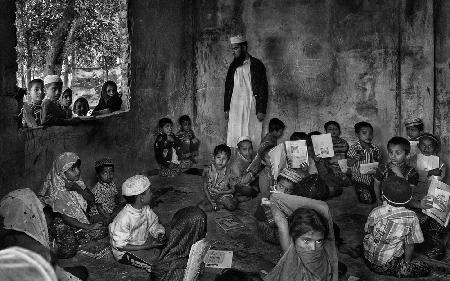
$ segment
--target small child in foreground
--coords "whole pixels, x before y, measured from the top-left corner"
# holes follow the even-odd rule
[[[198,156],[198,153],[200,141],[196,137],[192,129],[192,121],[188,115],[182,115],[178,121],[180,126],[180,130],[176,133],[176,137],[180,140],[181,144],[181,159],[189,159],[195,162],[195,157]]]
[[[73,109],[73,113],[77,116],[87,116],[87,115],[89,111],[89,104],[87,99],[83,97],[79,97],[74,103]]]
[[[42,101],[45,95],[44,88],[44,81],[40,79],[34,79],[29,82],[28,86],[28,90],[27,101],[24,102],[24,105],[21,113],[22,117],[22,124],[24,128],[28,128],[42,125],[41,124],[41,117]],[[34,120],[29,120],[30,116]]]
[[[97,179],[96,185],[92,188],[92,192],[95,198],[95,205],[91,209],[91,219],[97,216],[108,225],[119,211],[117,207],[119,202],[118,194],[116,186],[114,182],[114,165],[111,158],[103,158],[95,162],[95,168]]]
[[[352,175],[352,179],[359,201],[365,204],[371,204],[375,202],[376,198],[373,186],[374,176],[375,171],[365,174],[360,174],[360,165],[376,162],[381,162],[382,156],[379,147],[372,143],[373,137],[373,128],[371,124],[367,122],[360,122],[354,125],[356,135],[359,139],[355,144],[351,145],[347,154],[348,161],[348,165],[351,169]]]
[[[203,189],[205,197],[198,205],[205,212],[214,210],[216,211],[222,208],[232,211],[237,208],[238,203],[233,195],[235,190],[232,180],[231,170],[227,167],[231,154],[231,150],[226,144],[222,144],[215,147],[214,154],[213,163],[204,170],[203,179]]]
[[[389,177],[393,176],[397,176],[406,179],[413,187],[417,186],[419,179],[419,175],[415,169],[408,164],[407,159],[410,152],[410,145],[409,141],[404,138],[400,137],[394,137],[389,140],[387,146],[388,156],[389,158],[387,164],[380,164],[375,174],[374,185],[374,189],[378,204],[380,205],[382,204],[381,195],[381,191],[380,187],[382,181]]]
[[[120,263],[137,267],[151,272],[151,261],[141,259],[140,256],[152,256],[156,259],[158,256],[157,250],[150,254],[150,249],[158,247],[163,243],[165,235],[165,228],[158,222],[158,217],[149,206],[152,198],[152,193],[150,189],[151,184],[148,178],[142,175],[135,175],[124,182],[122,186],[122,193],[127,203],[123,209],[117,215],[109,226],[110,240],[113,254],[115,259]]]
[[[424,240],[417,216],[414,212],[405,208],[405,205],[412,199],[412,188],[406,179],[398,177],[390,177],[382,182],[382,197],[384,202],[382,206],[377,207],[370,213],[365,226],[365,235],[363,244],[364,250],[364,259],[368,267],[373,271],[379,274],[394,276],[400,278],[411,278],[428,276],[430,273],[430,268],[425,264],[416,260],[412,260],[415,244],[424,242]]]

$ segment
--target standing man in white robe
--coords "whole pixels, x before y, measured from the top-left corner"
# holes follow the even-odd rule
[[[259,60],[249,55],[247,51],[247,41],[242,35],[230,37],[230,41],[234,59],[229,67],[225,83],[224,104],[225,119],[228,120],[227,141],[227,145],[236,148],[238,140],[241,136],[248,136],[255,144],[259,144],[261,140],[262,128],[262,122],[265,117],[268,98],[268,83],[264,64]]]

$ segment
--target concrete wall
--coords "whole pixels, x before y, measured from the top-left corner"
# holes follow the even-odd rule
[[[129,24],[131,47],[131,112],[83,124],[77,127],[37,129],[18,134],[14,116],[17,104],[13,98],[15,75],[15,38],[13,0],[1,1],[0,34],[2,38],[0,60],[0,156],[0,196],[13,188],[27,186],[38,189],[46,175],[54,158],[63,151],[75,151],[83,160],[82,175],[88,183],[94,183],[93,164],[98,157],[109,156],[116,162],[116,177],[119,184],[127,177],[157,167],[153,153],[154,132],[160,117],[170,117],[175,121],[181,114],[189,114],[193,118],[195,131],[202,141],[202,159],[207,161],[213,147],[225,140],[225,126],[223,112],[223,88],[226,71],[232,58],[228,42],[228,35],[243,32],[248,36],[250,53],[265,63],[269,77],[270,93],[267,121],[272,117],[280,117],[287,125],[286,139],[294,131],[323,130],[323,123],[332,119],[342,123],[344,138],[354,141],[353,124],[362,120],[372,122],[375,128],[376,142],[384,146],[392,135],[404,133],[403,124],[405,118],[417,114],[426,120],[426,128],[442,135],[445,153],[449,152],[450,143],[448,136],[450,125],[448,121],[449,63],[448,51],[450,47],[448,19],[449,5],[444,1],[435,1],[436,30],[433,26],[433,2],[406,0],[391,1],[347,0],[173,0],[169,1],[151,0],[145,1],[129,0]],[[434,92],[434,69],[436,73],[436,96]],[[432,114],[434,102],[437,106],[434,119]]]

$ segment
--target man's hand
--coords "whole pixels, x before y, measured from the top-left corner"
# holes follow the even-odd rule
[[[257,119],[261,122],[264,120],[265,116],[265,114],[263,113],[257,113]]]
[[[225,111],[225,120],[228,120],[229,118],[229,111]]]

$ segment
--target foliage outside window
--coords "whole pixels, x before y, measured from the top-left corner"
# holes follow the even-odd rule
[[[17,45],[18,65],[17,79],[19,87],[26,88],[29,81],[36,78],[43,78],[49,74],[61,75],[63,82],[63,90],[70,87],[73,92],[72,106],[77,98],[82,97],[87,99],[91,110],[97,105],[103,83],[109,80],[116,82],[123,101],[121,111],[129,111],[129,89],[128,85],[129,63],[129,42],[127,22],[127,0],[17,0],[16,28],[18,41]]]

